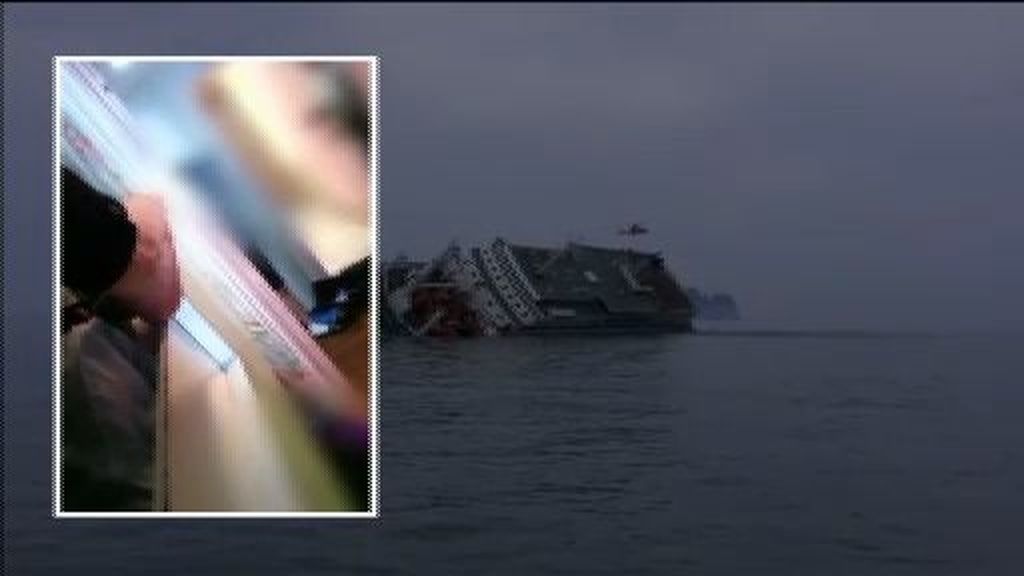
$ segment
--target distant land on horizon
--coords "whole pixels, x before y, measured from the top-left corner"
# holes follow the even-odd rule
[[[735,321],[741,319],[738,307],[734,297],[730,294],[722,292],[706,293],[694,287],[687,287],[686,292],[693,306],[694,318],[698,320],[717,321]]]

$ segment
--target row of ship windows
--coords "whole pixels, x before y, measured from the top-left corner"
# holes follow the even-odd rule
[[[501,287],[504,289],[511,289],[513,288],[507,278],[514,277],[515,272],[511,270],[511,265],[503,261],[501,267],[502,276]],[[515,294],[517,302],[517,309],[521,309],[524,307],[519,303],[524,296],[521,294]],[[523,289],[517,289],[516,292],[523,292]],[[516,288],[521,288],[517,286]]]
[[[511,304],[512,309],[518,313],[520,317],[527,321],[533,321],[536,317],[523,302],[523,297],[511,284],[508,278],[515,273],[510,262],[505,258],[500,258],[495,255],[493,250],[485,249],[480,251],[481,256],[495,279],[495,283],[506,302]],[[493,301],[489,300],[488,307],[498,310]],[[588,280],[594,282],[598,278],[589,278],[593,273],[589,271]],[[479,278],[478,274],[474,271],[474,277]]]
[[[482,250],[481,252],[485,261],[493,271],[498,272],[496,280],[496,284],[507,302],[511,302],[514,310],[523,318],[527,320],[531,320],[535,317],[528,312],[527,308],[523,303],[520,295],[515,293],[507,280],[508,276],[511,272],[511,266],[504,258],[499,261],[490,250]]]

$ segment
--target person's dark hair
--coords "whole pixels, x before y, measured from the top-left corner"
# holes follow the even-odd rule
[[[361,143],[365,151],[369,147],[370,125],[368,102],[351,77],[343,70],[335,68],[321,66],[313,68],[316,73],[325,75],[330,86],[331,96],[321,109],[314,111],[314,119],[330,123],[338,132],[350,135]]]
[[[136,229],[124,208],[120,203],[98,191],[82,178],[69,169],[62,167],[60,173],[61,235],[61,284],[73,290],[88,300],[93,300],[114,285],[127,270],[134,254],[136,241]]]

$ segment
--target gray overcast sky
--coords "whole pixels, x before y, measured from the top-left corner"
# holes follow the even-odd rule
[[[5,69],[34,80],[4,87],[8,99],[37,98],[54,53],[373,53],[382,56],[381,225],[385,255],[427,256],[454,238],[469,244],[497,234],[525,243],[556,243],[575,238],[600,243],[618,242],[616,227],[639,220],[654,232],[636,245],[661,249],[681,277],[705,288],[730,290],[753,322],[786,326],[893,328],[1024,328],[1024,259],[1019,254],[1024,238],[1024,5],[802,6],[458,6],[72,6],[63,14],[55,7],[7,6]],[[13,127],[33,120],[8,117]]]

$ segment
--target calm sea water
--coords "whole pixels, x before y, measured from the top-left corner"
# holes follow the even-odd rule
[[[48,518],[49,436],[17,434],[17,422],[48,422],[46,390],[31,400],[10,403],[7,494],[10,504],[5,546],[12,574],[110,571],[117,574],[550,574],[1024,574],[1024,341],[1004,338],[888,338],[670,336],[485,340],[446,342],[393,341],[382,349],[382,517],[375,521],[54,521]]]

